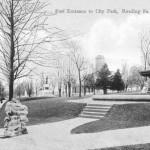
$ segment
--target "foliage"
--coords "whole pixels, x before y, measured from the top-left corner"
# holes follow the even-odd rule
[[[104,94],[107,94],[107,89],[110,88],[110,78],[109,77],[111,73],[108,68],[107,64],[104,64],[102,68],[101,69],[97,74],[96,84],[95,84],[97,89],[103,89]]]
[[[43,42],[43,39],[39,38],[37,30],[38,31],[44,29],[45,20],[45,16],[42,20],[42,17],[46,15],[45,14],[43,9],[46,5],[38,0],[32,0],[28,1],[20,0],[1,0],[0,5],[0,11],[1,9],[0,18],[0,33],[1,31],[0,50],[1,64],[0,68],[5,76],[6,76],[9,82],[9,100],[11,100],[13,96],[14,88],[14,82],[15,80],[28,75],[32,70],[33,69],[29,69],[27,64],[33,62],[33,57],[31,60],[31,54],[33,54],[37,48],[37,44],[38,45]]]
[[[142,88],[144,85],[144,77],[141,76],[139,72],[142,70],[141,67],[136,66],[132,66],[130,69],[128,81],[128,83],[131,87],[134,86],[138,86]]]
[[[27,93],[30,98],[31,96],[34,92],[33,82],[32,81],[28,81],[24,83],[26,84],[24,86]]]
[[[125,86],[125,85],[123,81],[119,70],[117,70],[113,77],[112,82],[112,88],[111,86],[112,90],[116,90],[119,91],[124,90]]]
[[[20,85],[19,83],[15,89],[15,94],[20,97],[25,94],[25,90],[24,83],[20,83]]]
[[[84,56],[82,54],[82,49],[79,43],[74,41],[71,41],[67,43],[67,46],[70,51],[70,54],[71,60],[74,64],[76,68],[78,74],[79,90],[79,97],[81,97],[82,87],[82,76],[83,72],[86,68],[86,65],[87,63]]]
[[[126,91],[128,87],[128,81],[129,71],[127,63],[124,63],[122,66],[122,68],[121,72],[122,78],[124,82]]]
[[[0,3],[0,11],[1,9],[0,18],[0,64],[1,62],[0,68],[3,74],[7,79],[9,86],[9,100],[13,99],[14,87],[14,82],[18,79],[28,76],[35,69],[35,65],[46,66],[47,62],[46,62],[48,55],[49,49],[43,48],[43,44],[54,42],[62,40],[62,30],[55,27],[49,29],[46,22],[48,17],[53,14],[47,12],[45,8],[48,4],[39,0],[1,0]]]
[[[94,88],[95,86],[95,81],[94,74],[92,72],[91,74],[87,74],[84,78],[84,81],[85,87],[90,88]]]
[[[148,31],[144,32],[146,33],[141,33],[140,42],[140,46],[142,55],[142,59],[144,67],[144,70],[148,70],[147,69],[150,65],[150,40],[149,35],[150,37],[150,32]]]
[[[0,97],[3,98],[4,98],[5,94],[5,89],[1,81],[0,83]]]

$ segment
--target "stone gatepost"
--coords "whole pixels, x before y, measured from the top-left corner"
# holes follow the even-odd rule
[[[4,136],[14,136],[23,134],[27,134],[26,123],[28,122],[27,113],[28,115],[28,110],[27,106],[21,104],[19,100],[15,99],[12,99],[12,101],[7,102],[5,109],[6,115],[4,122],[5,122],[4,128],[5,128],[4,132]]]

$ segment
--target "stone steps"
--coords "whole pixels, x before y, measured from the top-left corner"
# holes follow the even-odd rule
[[[79,114],[79,117],[86,118],[96,119],[100,119],[104,117],[103,116],[99,116],[93,115],[94,116],[89,115],[85,115],[81,114],[80,116]]]
[[[100,119],[104,117],[110,109],[112,106],[113,105],[105,105],[101,104],[103,105],[99,104],[88,104],[83,110],[79,116],[80,117],[89,118]]]
[[[101,109],[89,109],[85,108],[84,111],[93,112],[108,112],[108,108],[107,110]]]

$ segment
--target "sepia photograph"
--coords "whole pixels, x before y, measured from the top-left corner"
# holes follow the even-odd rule
[[[0,0],[0,150],[150,150],[150,0]]]

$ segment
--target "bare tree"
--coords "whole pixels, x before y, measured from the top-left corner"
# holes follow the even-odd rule
[[[129,85],[132,87],[133,86],[137,86],[141,88],[142,89],[144,85],[144,77],[141,76],[139,72],[142,70],[142,67],[138,66],[132,66],[130,69],[128,83],[129,81]]]
[[[147,70],[148,65],[150,65],[150,39],[149,35],[150,37],[150,32],[146,33],[148,34],[143,34],[145,33],[141,34],[140,43],[141,53],[142,51],[142,56],[144,63],[144,70]]]
[[[95,80],[94,73],[88,73],[90,74],[85,74],[83,80],[84,78],[84,93],[86,96],[86,89],[87,87],[89,92],[90,92],[90,88],[95,95]]]
[[[0,80],[0,101],[2,102],[3,97],[4,99],[5,94],[5,90],[4,86]]]
[[[66,39],[62,39],[62,33],[61,35],[62,30],[55,28],[46,28],[46,20],[49,15],[45,9],[46,3],[41,3],[40,0],[1,0],[0,3],[0,56],[1,64],[0,68],[5,76],[7,77],[9,85],[9,100],[13,98],[14,84],[15,80],[29,75],[34,68],[32,63],[40,65],[43,65],[43,58],[47,53],[43,54],[43,48],[41,53],[40,50],[42,45],[40,44],[59,41]]]
[[[56,82],[57,81],[53,80],[51,82],[52,90],[52,94],[55,95]]]
[[[39,38],[38,37],[38,30],[42,30],[42,28],[45,22],[45,18],[41,19],[45,14],[45,12],[41,10],[45,7],[45,4],[40,2],[39,0],[29,0],[31,1],[23,0],[1,0],[0,5],[0,30],[1,34],[0,45],[1,59],[2,57],[1,68],[5,76],[6,75],[7,76],[9,84],[9,100],[11,100],[13,96],[14,86],[14,81],[29,74],[31,72],[30,68],[29,70],[25,69],[27,66],[27,62],[28,62],[31,55],[35,50],[37,48],[37,44],[43,43],[43,39]]]
[[[39,84],[38,79],[36,79],[34,85],[35,89],[35,93],[37,97],[38,95],[38,94],[40,87],[40,82]]]
[[[68,47],[70,51],[71,60],[72,60],[76,67],[78,73],[79,87],[79,97],[81,97],[82,83],[82,72],[86,69],[85,65],[86,63],[85,59],[82,54],[81,47],[82,46],[78,45],[80,44],[74,41],[71,41],[67,43],[69,47]]]
[[[64,53],[65,54],[61,54],[59,53],[56,57],[56,66],[55,64],[56,69],[54,70],[56,70],[56,74],[58,83],[58,89],[59,95],[60,97],[63,90],[63,88],[65,88],[66,96],[69,94],[69,98],[71,95],[71,84],[73,73],[74,72],[72,66],[70,57]]]
[[[17,84],[17,85],[15,89],[15,93],[18,97],[19,95],[19,98],[23,95],[25,94],[25,89],[23,81],[22,83]]]
[[[62,79],[63,81],[62,74],[62,62],[61,58],[57,60],[56,65],[56,70],[58,85],[58,94],[60,98],[62,95],[61,96],[62,92]]]
[[[125,63],[122,65],[122,69],[121,72],[122,78],[124,82],[125,86],[125,90],[127,90],[128,86],[129,72],[127,63]]]
[[[29,97],[32,97],[30,96],[34,93],[34,89],[32,80],[25,82],[24,85],[26,91]]]
[[[64,57],[63,70],[63,74],[64,84],[66,93],[66,97],[68,94],[68,97],[71,97],[71,90],[72,84],[74,81],[76,77],[76,67],[72,61],[71,58],[70,53],[68,54]]]

